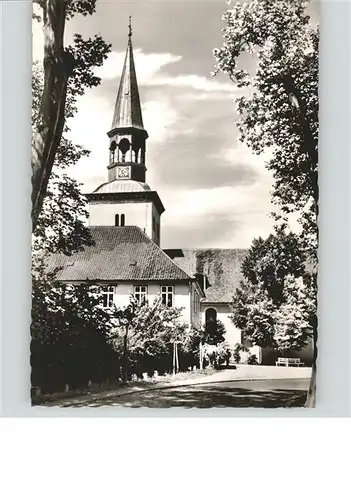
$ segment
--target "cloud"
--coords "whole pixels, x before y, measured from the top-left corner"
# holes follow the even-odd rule
[[[162,247],[167,248],[180,246],[187,247],[223,247],[246,248],[250,246],[252,239],[259,236],[266,237],[272,229],[273,221],[268,215],[272,208],[265,188],[257,184],[254,188],[230,187],[182,191],[177,191],[167,194],[166,212],[162,216]]]
[[[267,170],[263,167],[267,156],[256,156],[246,147],[237,141],[237,131],[235,123],[234,107],[231,111],[227,101],[212,101],[210,93],[205,106],[196,101],[182,100],[182,92],[175,96],[173,90],[166,104],[176,109],[177,114],[173,122],[164,132],[162,141],[155,142],[150,134],[148,149],[148,162],[149,172],[155,172],[155,180],[159,188],[167,188],[171,186],[175,188],[210,188],[224,186],[241,186],[252,185],[258,182],[266,182],[263,178],[267,175]],[[272,182],[270,177],[267,182]]]
[[[140,49],[133,50],[136,67],[137,67],[137,76],[139,84],[145,84],[153,79],[156,74],[165,66],[179,62],[182,58],[182,56],[168,53],[145,53]],[[125,52],[114,52],[116,51],[110,53],[107,59],[104,63],[102,67],[96,69],[96,75],[104,79],[115,79],[121,76],[123,66],[125,57]]]
[[[143,49],[135,48],[134,53],[143,111],[144,124],[149,133],[147,144],[147,182],[158,191],[167,211],[162,215],[161,238],[163,247],[227,247],[248,248],[254,237],[268,235],[272,227],[272,220],[266,215],[272,210],[268,196],[272,183],[271,175],[264,167],[265,156],[257,157],[237,141],[236,116],[233,102],[239,91],[225,76],[209,77],[213,67],[212,48],[221,43],[221,17],[223,6],[210,2],[203,4],[200,19],[197,6],[192,1],[181,5],[177,2],[142,2],[136,6],[138,14],[134,23],[135,40],[141,40]],[[116,24],[114,2],[98,2],[96,15],[78,18],[67,24],[67,37],[71,39],[74,32],[81,32],[85,38],[99,32],[108,41],[112,41],[114,50],[101,68],[96,68],[96,74],[102,78],[101,86],[88,90],[78,103],[78,115],[70,122],[72,139],[91,150],[91,156],[83,159],[70,171],[77,180],[84,183],[83,192],[90,192],[107,179],[108,141],[106,133],[110,128],[119,81],[125,56],[126,36]],[[34,23],[33,49],[34,57],[40,60],[43,47],[41,25]],[[119,19],[128,19],[131,5],[119,2]],[[169,19],[177,26],[177,31],[169,28]]]
[[[204,189],[194,189],[174,191],[167,194],[170,202],[168,209],[169,216],[168,217],[169,222],[175,223],[178,218],[182,218],[188,215],[219,215],[225,213],[234,213],[240,215],[243,213],[256,213],[259,203],[264,211],[268,212],[271,207],[269,199],[266,195],[266,189],[257,184],[255,187],[227,186]],[[256,199],[257,203],[252,203]]]
[[[182,56],[169,53],[145,53],[140,49],[134,49],[134,55],[135,63],[137,70],[138,85],[143,86],[153,86],[176,87],[180,89],[188,88],[204,92],[222,92],[235,94],[235,86],[230,83],[224,83],[217,79],[194,74],[180,74],[172,76],[165,71],[169,65],[182,61]],[[96,68],[95,74],[105,80],[114,80],[121,76],[125,56],[125,52],[112,52],[104,63],[101,68]]]
[[[177,225],[162,224],[161,243],[163,248],[204,248],[223,247],[228,239],[232,237],[234,233],[240,230],[241,224],[240,220],[232,221],[230,217],[225,214],[217,215],[210,215],[207,217],[199,217],[189,214],[186,224],[183,224],[181,219]]]
[[[152,79],[148,82],[146,84],[162,86],[171,86],[181,88],[191,88],[195,90],[206,92],[212,92],[216,91],[227,92],[233,93],[234,85],[232,84],[223,83],[217,80],[204,77],[199,75],[189,74],[190,75],[167,76],[157,76]]]
[[[267,215],[271,210],[269,199],[272,178],[264,167],[265,157],[252,155],[250,150],[237,142],[237,133],[235,123],[235,108],[230,100],[236,94],[233,87],[210,86],[217,83],[205,77],[177,75],[173,76],[165,75],[166,65],[177,63],[177,56],[170,54],[140,54],[144,59],[144,64],[137,64],[137,71],[142,100],[144,124],[150,135],[147,147],[147,180],[153,189],[158,190],[166,209],[162,217],[162,245],[169,247],[248,247],[254,237],[268,235],[272,227],[272,221]],[[107,179],[108,141],[106,134],[110,126],[118,85],[113,78],[104,78],[100,87],[90,90],[79,100],[78,107],[79,111],[72,123],[72,139],[92,150],[90,157],[83,160],[71,170],[75,178],[84,184],[83,192],[90,192]],[[110,69],[104,68],[109,72],[113,66],[122,68],[124,53],[109,62]]]
[[[237,140],[232,147],[222,147],[219,153],[214,153],[210,155],[210,159],[214,161],[218,161],[223,160],[231,164],[239,163],[244,164],[248,164],[256,170],[259,169],[262,176],[269,180],[270,184],[272,181],[272,175],[265,167],[266,162],[270,160],[272,156],[272,152],[267,149],[265,152],[258,155],[252,153],[251,149],[242,143]]]
[[[179,116],[176,109],[167,101],[169,100],[161,98],[158,100],[153,100],[147,101],[143,107],[143,120],[153,144],[156,144],[164,141],[169,133],[170,129],[174,126],[177,121]]]
[[[159,185],[166,186],[193,188],[210,188],[224,186],[253,185],[259,176],[263,165],[256,169],[248,158],[241,159],[239,148],[237,157],[230,159],[220,154],[221,148],[221,139],[209,133],[199,136],[195,141],[192,133],[183,136],[177,135],[173,140],[160,144],[158,148],[156,144],[150,147],[150,169],[157,168]],[[213,151],[217,149],[218,153],[214,154]],[[171,151],[171,155],[166,153]],[[161,160],[166,157],[166,161]]]
[[[70,137],[73,141],[91,150],[90,156],[83,159],[74,166],[71,173],[78,181],[83,183],[85,192],[95,189],[98,184],[106,181],[109,142],[106,134],[111,125],[114,104],[104,98],[97,89],[92,89],[78,100],[78,114],[68,123],[71,128]],[[143,118],[150,137],[148,144],[151,150],[147,155],[147,166],[151,165],[152,154],[158,147],[162,148],[164,143],[179,127],[175,125],[180,118],[176,109],[168,99],[148,100],[143,107]],[[153,167],[148,175],[149,181],[158,183],[157,177],[158,169],[163,168],[160,163],[157,169]],[[177,135],[190,134],[192,130],[184,128],[181,133],[177,131]]]
[[[220,101],[225,100],[227,103],[234,100],[238,95],[238,91],[233,87],[231,92],[216,91],[212,90],[210,96],[208,92],[184,92],[182,96],[183,101],[208,101],[209,97],[213,101]]]

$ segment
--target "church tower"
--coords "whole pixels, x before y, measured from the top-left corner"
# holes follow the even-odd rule
[[[152,191],[146,181],[146,141],[149,135],[144,128],[136,73],[133,54],[131,22],[129,24],[128,43],[114,111],[111,129],[107,134],[109,138],[109,162],[107,168],[107,182],[98,187],[95,191],[87,196],[89,203],[89,222],[91,226],[139,226],[156,244],[160,245],[160,218],[165,209],[156,191]]]

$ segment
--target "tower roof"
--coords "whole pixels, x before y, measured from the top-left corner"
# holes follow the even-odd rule
[[[100,185],[93,193],[119,193],[134,192],[138,192],[151,191],[150,187],[147,183],[140,182],[133,180],[123,180],[115,179],[112,181],[106,182]]]
[[[139,92],[135,68],[132,44],[132,35],[131,26],[129,23],[129,29],[128,42],[123,69],[118,92],[111,129],[132,127],[142,129],[144,129],[140,101]]]

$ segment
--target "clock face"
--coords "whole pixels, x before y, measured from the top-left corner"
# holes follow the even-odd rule
[[[129,167],[118,167],[117,172],[118,179],[119,178],[129,178]]]

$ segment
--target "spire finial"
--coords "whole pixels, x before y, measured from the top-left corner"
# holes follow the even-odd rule
[[[129,22],[128,26],[129,30],[128,37],[131,38],[132,34],[132,30],[131,21],[132,17],[130,14],[129,18]]]

